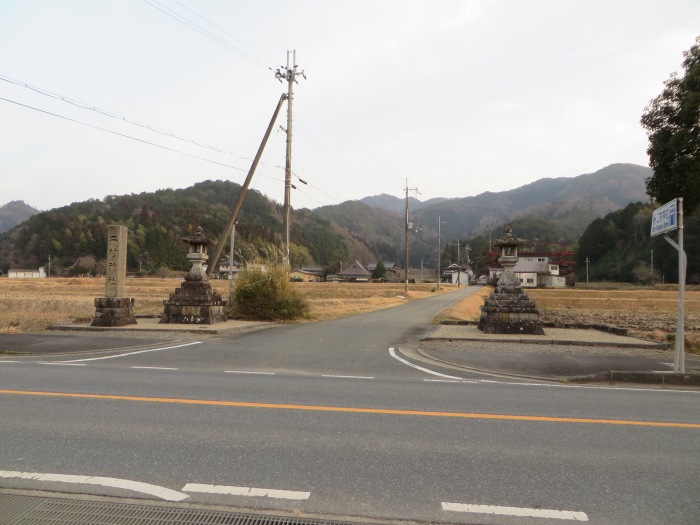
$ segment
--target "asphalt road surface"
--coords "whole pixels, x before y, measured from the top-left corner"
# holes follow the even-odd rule
[[[599,524],[698,523],[700,477],[700,390],[567,386],[471,375],[420,360],[414,351],[433,316],[474,289],[463,290],[385,310],[317,324],[285,325],[234,337],[188,336],[113,343],[113,351],[90,350],[90,335],[82,335],[83,352],[0,357],[0,488],[50,491],[220,505],[234,508],[313,515],[452,523],[546,524],[586,521]]]

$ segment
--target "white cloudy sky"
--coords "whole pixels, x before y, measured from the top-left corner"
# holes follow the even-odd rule
[[[419,198],[458,197],[510,189],[544,177],[570,177],[595,171],[616,161],[646,165],[646,137],[638,122],[644,107],[660,90],[700,31],[700,3],[696,0],[523,0],[401,1],[149,0],[0,0],[0,204],[18,199],[44,210],[91,198],[188,186],[207,179],[227,179],[242,183],[281,93],[287,89],[270,71],[286,63],[286,50],[297,49],[297,63],[308,75],[295,86],[293,172],[310,184],[291,193],[294,207],[315,207],[379,193],[401,196],[405,183],[420,190]],[[279,202],[283,200],[285,134],[276,127],[252,186]],[[225,154],[123,122],[122,117],[230,153]],[[231,166],[225,167],[114,134],[121,134]],[[66,103],[61,96],[119,116],[115,119]],[[53,99],[17,83],[44,90],[59,97]],[[200,30],[176,20],[173,11]],[[286,108],[277,123],[286,127]]]

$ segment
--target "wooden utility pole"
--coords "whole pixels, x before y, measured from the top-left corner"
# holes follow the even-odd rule
[[[287,51],[287,63],[286,67],[282,67],[276,71],[275,76],[281,82],[285,79],[288,83],[287,103],[288,114],[287,112],[286,143],[285,182],[284,205],[284,225],[285,233],[284,250],[285,264],[290,265],[290,232],[291,210],[291,174],[292,138],[293,120],[292,116],[293,100],[293,85],[296,81],[296,76],[301,75],[306,79],[304,71],[297,71],[296,56],[296,50],[291,51]],[[290,54],[291,56],[291,67],[290,64]]]
[[[210,278],[214,268],[217,264],[227,238],[237,217],[239,211],[241,207],[251,181],[261,157],[282,105],[287,96],[283,93],[280,98],[258,150],[242,187],[238,195],[228,222],[222,233],[218,243],[216,244],[214,256],[210,260],[206,273],[207,278]]]
[[[409,289],[409,230],[411,226],[411,223],[409,223],[409,203],[408,199],[409,195],[409,191],[414,191],[419,194],[418,188],[408,188],[408,181],[406,178],[405,197],[405,273],[405,293],[408,293]]]
[[[439,215],[438,220],[438,248],[437,261],[438,259],[437,266],[437,290],[439,291],[440,287],[441,269],[441,226],[443,223]]]

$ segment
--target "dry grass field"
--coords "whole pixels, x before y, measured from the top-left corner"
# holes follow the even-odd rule
[[[678,292],[670,286],[653,288],[587,289],[537,289],[527,291],[542,312],[543,322],[606,324],[627,328],[634,335],[657,340],[667,340],[675,334]],[[89,322],[94,314],[94,298],[104,295],[104,278],[7,279],[3,277],[0,281],[0,333],[15,333],[44,330],[48,325],[82,323]],[[310,305],[310,321],[326,320],[398,305],[408,301],[436,294],[434,284],[412,284],[406,297],[402,283],[377,284],[373,283],[294,283],[294,288],[307,299]],[[135,313],[143,315],[162,315],[164,301],[179,285],[182,279],[172,278],[128,279],[125,295],[135,298]],[[700,354],[700,290],[696,287],[687,289],[685,296],[686,349]],[[483,299],[493,290],[486,287],[442,313],[439,319],[478,320]],[[225,298],[228,294],[228,282],[213,280],[212,284]],[[441,294],[453,290],[455,286],[441,285]]]
[[[678,290],[670,286],[662,286],[655,288],[637,288],[622,286],[618,289],[534,289],[526,291],[541,311],[543,322],[594,324],[607,324],[628,329],[632,335],[654,340],[666,341],[675,336],[678,306]],[[700,353],[700,288],[690,287],[686,290],[684,299],[686,350],[695,353]],[[479,308],[492,289],[486,287],[443,313],[442,317],[465,320],[478,320],[480,313]]]
[[[51,325],[89,322],[94,314],[94,298],[104,296],[105,278],[8,279],[3,277],[0,281],[0,333],[15,333],[42,330]],[[411,284],[409,294],[405,297],[403,284],[293,283],[294,287],[310,302],[310,321],[325,320],[397,305],[406,301],[433,295],[434,284]],[[134,312],[138,315],[162,315],[164,302],[183,280],[176,278],[128,279],[126,286],[126,295],[135,299]],[[228,281],[212,280],[212,285],[225,299],[228,295]],[[441,286],[441,291],[454,288]]]

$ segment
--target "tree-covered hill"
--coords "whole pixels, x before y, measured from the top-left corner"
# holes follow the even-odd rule
[[[660,236],[649,237],[652,211],[657,206],[638,202],[630,204],[593,221],[586,229],[580,239],[576,258],[579,280],[585,281],[586,260],[589,260],[589,280],[600,281],[618,281],[638,283],[678,282],[678,252]],[[696,213],[685,218],[684,241],[688,264],[687,273],[687,283],[692,284],[700,283],[700,215]],[[677,240],[677,233],[671,232],[668,236]]]
[[[182,270],[190,268],[186,258],[186,248],[181,238],[187,235],[197,226],[202,226],[209,237],[215,240],[221,234],[240,189],[240,185],[225,181],[206,181],[184,189],[165,189],[156,192],[107,197],[102,200],[90,200],[36,214],[22,224],[0,236],[0,269],[5,271],[10,267],[37,267],[45,264],[50,255],[54,272],[73,265],[76,260],[91,257],[105,259],[107,225],[122,224],[129,228],[128,263],[129,270],[153,271],[161,267]],[[280,206],[252,189],[247,194],[238,218],[236,252],[246,259],[274,251],[282,242],[282,214]],[[349,258],[343,238],[336,234],[327,220],[302,210],[293,214],[291,248],[292,262],[326,265]]]

